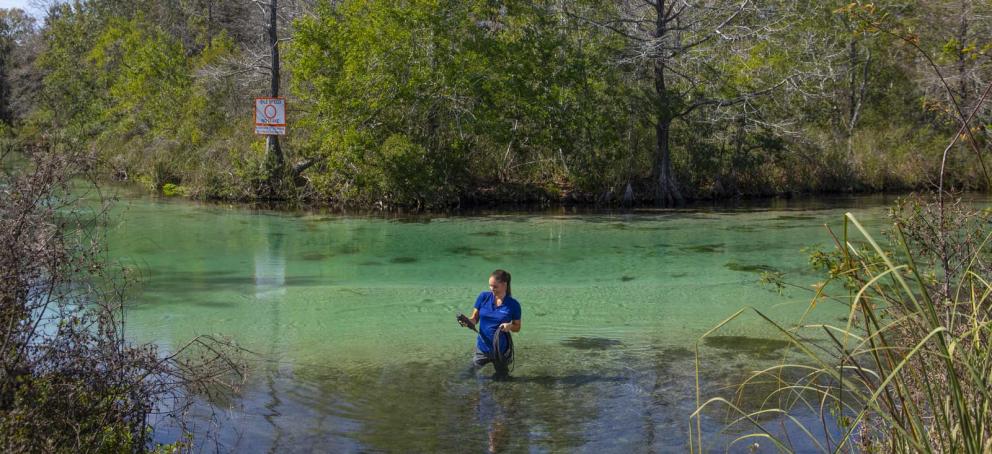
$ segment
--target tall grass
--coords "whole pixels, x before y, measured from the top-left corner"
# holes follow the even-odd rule
[[[989,301],[992,289],[989,259],[988,214],[967,209],[965,204],[918,198],[900,204],[892,213],[894,222],[884,247],[848,212],[844,217],[843,231],[838,239],[831,231],[836,247],[833,252],[814,254],[813,261],[828,272],[828,280],[817,287],[805,314],[795,326],[785,327],[758,309],[742,309],[702,336],[706,337],[749,310],[754,312],[791,344],[799,358],[751,373],[737,389],[738,398],[713,397],[704,401],[699,382],[700,366],[698,346],[696,353],[697,409],[690,417],[691,451],[704,452],[701,418],[710,407],[726,406],[731,415],[728,425],[750,427],[727,448],[737,450],[745,444],[771,444],[780,451],[859,452],[992,452],[992,351],[988,344],[992,331]],[[815,306],[823,300],[842,301],[850,310],[844,326],[804,323]],[[753,391],[759,383],[774,385],[757,408],[743,408],[740,396]],[[819,415],[815,426],[799,416],[811,414]],[[839,296],[829,294],[840,287]]]

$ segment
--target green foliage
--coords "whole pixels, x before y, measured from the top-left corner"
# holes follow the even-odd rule
[[[568,180],[594,187],[616,177],[612,169],[622,170],[627,147],[616,133],[627,121],[621,104],[607,102],[623,88],[603,64],[609,38],[565,34],[557,23],[568,18],[539,2],[509,2],[499,9],[486,2],[417,1],[390,3],[344,2],[338,4],[322,3],[315,16],[299,21],[290,59],[294,70],[294,86],[302,101],[313,106],[301,121],[301,127],[312,129],[314,146],[327,160],[326,169],[338,183],[328,190],[341,195],[340,187],[353,187],[370,201],[388,197],[387,203],[442,204],[457,196],[457,188],[467,180],[475,186],[511,182],[531,183]],[[397,149],[402,156],[424,154],[415,162],[394,156]],[[405,170],[390,163],[398,160],[410,165]]]
[[[956,133],[956,109],[933,78],[921,72],[921,55],[933,55],[965,107],[976,104],[976,92],[990,75],[985,61],[991,46],[979,22],[960,30],[952,10],[936,4],[817,2],[755,3],[740,11],[686,4],[686,17],[714,27],[698,27],[679,35],[653,36],[654,9],[602,0],[559,1],[415,0],[384,2],[322,0],[280,29],[290,109],[290,134],[282,140],[288,166],[315,162],[279,191],[282,198],[316,202],[433,207],[495,198],[500,201],[554,199],[603,200],[603,194],[621,194],[630,183],[637,197],[651,196],[658,156],[655,125],[670,119],[669,142],[675,179],[690,199],[799,192],[901,190],[926,186],[937,170],[934,146]],[[268,85],[259,75],[267,64],[257,12],[240,4],[197,0],[166,4],[149,0],[88,0],[58,5],[39,32],[44,44],[32,68],[43,76],[34,109],[18,122],[18,134],[25,143],[40,143],[55,135],[102,152],[110,174],[119,179],[149,178],[155,191],[167,184],[182,185],[188,197],[236,199],[257,198],[266,175],[258,173],[260,138],[252,135],[250,100]],[[977,154],[962,146],[953,150],[951,187],[983,188]],[[932,36],[913,33],[931,15],[935,19]],[[655,86],[655,63],[662,60],[666,88]],[[988,108],[978,111],[977,124],[991,125]],[[968,11],[982,13],[988,7],[974,4]],[[718,35],[711,29],[730,18]],[[673,46],[675,38],[693,46]]]
[[[183,196],[187,195],[188,191],[184,186],[177,185],[172,183],[167,183],[162,186],[162,194],[167,197]]]
[[[125,390],[92,389],[85,377],[55,376],[23,376],[17,380],[16,389],[3,391],[13,399],[5,404],[6,413],[0,420],[0,444],[12,452],[33,451],[58,452],[134,452],[142,450],[147,440],[135,438],[135,425],[140,425],[142,421],[130,421],[121,418],[132,410],[121,407],[130,403]]]
[[[400,135],[392,135],[385,140],[371,167],[378,170],[381,176],[379,184],[383,193],[391,195],[393,199],[403,202],[414,201],[418,206],[423,204],[426,198],[434,189],[434,185],[438,183],[438,179],[434,174],[434,166],[430,164],[428,154],[425,148],[410,141],[408,137]]]

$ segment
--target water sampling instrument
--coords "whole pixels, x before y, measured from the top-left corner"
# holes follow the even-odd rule
[[[460,325],[468,328],[473,331],[479,333],[475,325],[468,317],[463,314],[458,314],[456,319]]]
[[[501,337],[499,329],[494,333],[489,356],[497,368],[504,368],[509,371],[513,365],[514,357],[514,352],[512,336],[509,332],[506,332],[506,346],[504,350],[502,347]],[[462,326],[466,327],[479,334],[479,332],[472,320],[463,314],[459,314],[456,318],[457,322]]]

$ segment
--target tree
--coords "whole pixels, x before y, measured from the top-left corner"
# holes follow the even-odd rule
[[[35,19],[20,9],[0,9],[0,121],[9,125],[14,121],[12,106],[16,102],[12,99],[18,89],[18,81],[13,80],[15,76],[22,68],[28,64],[32,56],[27,53],[29,41],[32,41],[36,32]]]
[[[595,30],[579,28],[558,1],[418,1],[402,2],[322,2],[315,15],[299,21],[290,59],[294,69],[293,88],[305,110],[300,127],[314,132],[307,146],[326,158],[314,179],[326,194],[388,204],[443,205],[474,193],[504,191],[505,197],[527,197],[540,191],[613,188],[628,179],[628,134],[622,133],[630,124],[630,88],[604,57],[619,48],[619,39]]]
[[[278,0],[268,0],[268,42],[270,53],[270,97],[279,97],[280,91],[280,63],[278,29]],[[284,170],[284,159],[278,135],[267,135],[267,158],[266,163],[268,176],[267,187],[269,191],[269,197],[273,196],[280,185]]]
[[[610,3],[614,12],[613,17],[605,20],[586,20],[591,24],[621,35],[627,40],[628,46],[622,60],[636,64],[643,80],[650,83],[652,93],[649,98],[655,133],[651,171],[656,203],[668,205],[682,203],[683,197],[673,169],[671,138],[673,121],[687,121],[695,111],[709,110],[711,115],[722,115],[727,108],[748,104],[785,86],[797,74],[789,71],[781,72],[783,60],[796,61],[796,54],[787,59],[775,54],[788,51],[768,45],[779,31],[786,29],[786,24],[801,6],[775,2],[761,3],[745,0],[737,2],[712,1],[700,2],[686,2],[673,0],[623,0]]]

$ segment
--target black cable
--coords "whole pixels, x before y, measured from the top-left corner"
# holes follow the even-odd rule
[[[504,353],[500,347],[501,332],[498,327],[492,339],[491,351],[488,356],[492,361],[497,370],[502,366],[506,369],[508,373],[513,370],[514,356],[514,350],[512,336],[510,332],[506,332],[507,340],[507,347]],[[481,336],[481,332],[478,331],[475,324],[467,317],[463,314],[459,314],[456,319],[459,324],[472,330]]]
[[[514,350],[512,336],[509,331],[505,332],[507,339],[505,352],[501,351],[500,344],[501,332],[498,328],[493,337],[493,340],[491,348],[492,360],[497,370],[502,366],[508,373],[513,370],[514,356]]]

